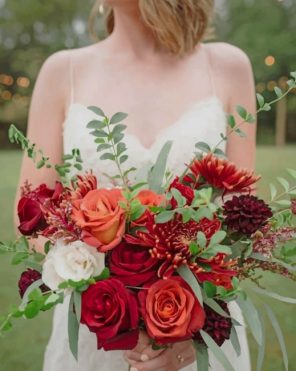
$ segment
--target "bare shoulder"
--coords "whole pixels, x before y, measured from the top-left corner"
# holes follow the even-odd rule
[[[210,53],[212,65],[218,69],[223,71],[223,75],[227,78],[230,74],[232,77],[236,75],[245,74],[249,74],[252,70],[251,64],[249,58],[245,52],[239,48],[233,45],[227,43],[221,42],[206,43],[206,47]]]

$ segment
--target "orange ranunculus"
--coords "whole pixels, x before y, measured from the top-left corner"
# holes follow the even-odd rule
[[[160,195],[150,190],[141,190],[136,197],[136,199],[138,199],[142,205],[147,206],[159,206],[165,199],[164,195]],[[146,210],[144,214],[139,218],[133,222],[133,225],[140,226],[144,225],[147,219],[147,215],[148,211]]]
[[[125,214],[123,209],[119,206],[118,202],[123,199],[120,189],[114,189],[109,190],[105,189],[97,189],[89,191],[82,199],[73,200],[72,203],[73,208],[72,213],[72,218],[76,225],[82,229],[82,237],[83,241],[92,246],[97,247],[99,251],[104,252],[113,248],[120,243],[125,230]]]
[[[148,290],[141,290],[139,294],[139,299],[142,313],[148,335],[159,344],[166,344],[191,339],[196,332],[203,328],[205,319],[205,312],[187,283],[179,277],[173,277],[172,279],[160,280],[150,286]]]

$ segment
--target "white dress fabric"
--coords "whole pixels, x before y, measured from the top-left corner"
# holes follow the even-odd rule
[[[184,169],[184,164],[189,162],[194,152],[194,144],[199,141],[203,141],[211,145],[217,144],[221,138],[219,133],[226,133],[226,120],[221,101],[217,97],[213,96],[201,102],[195,104],[189,109],[173,124],[160,132],[152,145],[148,148],[144,147],[138,138],[126,131],[125,142],[128,148],[129,160],[124,164],[126,168],[135,166],[139,170],[135,173],[131,173],[135,179],[143,179],[147,170],[155,160],[161,148],[167,140],[172,140],[173,144],[168,161],[168,169],[178,176]],[[60,304],[55,309],[52,334],[46,351],[43,371],[128,371],[129,367],[123,358],[121,351],[106,351],[96,349],[96,337],[85,326],[81,326],[79,336],[79,359],[77,363],[69,350],[67,334],[67,299],[64,304]],[[86,128],[87,123],[95,118],[95,114],[81,104],[71,103],[64,125],[64,153],[70,153],[73,148],[79,148],[83,161],[83,171],[91,169],[98,178],[100,187],[111,187],[107,178],[103,174],[113,175],[116,171],[114,164],[109,161],[101,161],[97,152],[94,137],[89,134],[89,129]],[[229,340],[221,347],[231,361],[235,370],[246,371],[251,371],[248,346],[244,325],[236,327],[241,346],[241,356],[237,356]],[[243,320],[239,309],[235,304],[231,304],[230,309],[233,317],[243,325]],[[211,370],[220,371],[225,370],[214,357],[211,353],[210,356]],[[195,363],[182,369],[186,371],[196,371],[197,367]]]

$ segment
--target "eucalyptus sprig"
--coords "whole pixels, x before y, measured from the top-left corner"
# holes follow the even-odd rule
[[[11,143],[16,143],[21,145],[22,150],[26,151],[28,157],[32,159],[35,164],[37,169],[40,169],[45,167],[48,169],[54,169],[57,173],[62,183],[66,185],[70,184],[69,175],[73,167],[78,170],[82,170],[82,160],[79,149],[72,149],[71,154],[67,154],[63,156],[63,164],[51,164],[49,157],[45,155],[41,149],[36,148],[36,144],[31,142],[23,133],[12,124],[9,128],[8,136]],[[75,176],[71,181],[75,180]]]
[[[213,147],[211,148],[207,143],[201,142],[196,143],[195,147],[202,152],[197,152],[191,162],[187,166],[184,171],[180,178],[183,179],[194,162],[202,153],[212,153],[219,157],[226,157],[225,153],[219,147],[222,143],[228,140],[229,136],[236,132],[240,137],[244,137],[247,135],[241,130],[241,126],[246,123],[253,124],[256,120],[256,116],[263,111],[267,111],[271,110],[271,106],[278,102],[288,95],[292,90],[296,88],[296,71],[290,73],[292,78],[287,81],[288,88],[284,93],[277,85],[274,89],[275,95],[276,93],[276,98],[269,102],[266,102],[264,97],[260,94],[256,94],[259,107],[254,114],[248,112],[245,108],[240,105],[236,106],[236,111],[242,120],[238,123],[233,115],[229,114],[227,117],[227,122],[230,129],[226,135],[224,133],[220,133],[221,140]]]
[[[97,152],[104,152],[100,157],[101,160],[109,160],[114,162],[118,170],[118,174],[112,177],[114,179],[120,179],[125,189],[129,189],[128,179],[127,175],[136,169],[132,168],[125,171],[123,170],[121,165],[128,159],[128,155],[126,154],[127,148],[123,141],[124,135],[124,131],[127,126],[121,123],[127,116],[127,113],[117,112],[109,119],[100,107],[91,106],[87,108],[97,115],[99,119],[92,120],[87,124],[87,128],[93,130],[89,133],[95,137],[94,141],[97,145]]]

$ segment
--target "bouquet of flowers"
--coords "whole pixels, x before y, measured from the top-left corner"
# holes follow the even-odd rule
[[[20,238],[13,242],[0,242],[1,251],[13,253],[12,264],[26,263],[28,269],[23,272],[19,281],[19,290],[22,301],[19,306],[14,306],[1,323],[1,332],[10,329],[14,318],[33,318],[41,311],[49,310],[69,297],[68,327],[70,348],[74,356],[78,357],[78,332],[81,323],[97,336],[98,350],[132,349],[136,346],[140,329],[144,329],[149,336],[153,347],[166,347],[175,342],[192,339],[197,352],[198,371],[209,370],[208,348],[228,371],[234,369],[220,348],[224,341],[230,339],[238,355],[241,351],[235,330],[239,324],[231,315],[228,304],[234,301],[238,304],[259,346],[259,364],[263,362],[264,336],[262,317],[241,285],[243,280],[250,279],[258,286],[254,289],[258,294],[295,304],[296,300],[266,290],[261,286],[259,270],[268,271],[295,280],[295,241],[296,187],[283,178],[278,178],[282,191],[271,185],[271,199],[268,204],[251,193],[260,177],[249,171],[240,169],[227,160],[219,144],[211,149],[207,143],[198,142],[193,159],[184,168],[183,174],[173,175],[165,168],[172,142],[167,142],[147,176],[141,183],[134,184],[128,179],[134,168],[123,170],[122,164],[128,160],[124,136],[126,114],[118,112],[109,119],[99,107],[89,107],[98,117],[87,125],[95,139],[101,160],[114,161],[119,173],[111,177],[115,187],[108,189],[100,187],[100,180],[91,172],[83,173],[79,150],[74,149],[70,155],[65,155],[63,165],[52,165],[47,157],[16,128],[12,125],[9,132],[10,141],[19,143],[39,168],[54,166],[61,178],[52,190],[44,183],[33,189],[28,182],[23,186],[18,208]],[[235,132],[242,136],[240,125],[244,122],[254,123],[254,116],[238,105],[237,110],[243,121],[237,124],[233,116],[229,116],[230,134]],[[296,87],[296,73],[292,73],[289,88],[285,93],[276,88],[277,98],[268,103],[258,94],[259,110],[270,110],[271,105]],[[280,342],[286,369],[288,362],[281,331],[271,308],[265,305],[267,312]],[[296,180],[296,170],[287,169],[291,178]],[[36,244],[45,240],[44,248],[41,253]],[[223,134],[220,142],[228,139]]]

